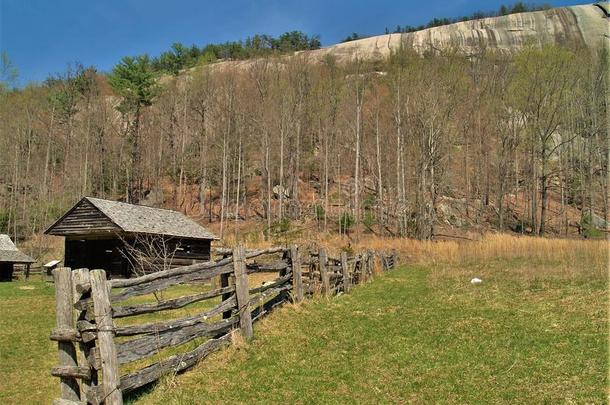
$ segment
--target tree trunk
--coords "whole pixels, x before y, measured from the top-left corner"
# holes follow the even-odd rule
[[[267,207],[266,211],[267,227],[267,232],[265,232],[265,240],[269,240],[269,234],[271,230],[271,204],[272,190],[271,183],[270,166],[269,162],[270,158],[270,154],[269,135],[267,131],[265,131],[265,166],[267,193]]]
[[[380,139],[379,128],[379,109],[376,112],[375,130],[376,152],[377,173],[378,181],[377,180],[378,193],[377,199],[378,203],[378,215],[381,229],[384,229],[384,224],[383,211],[384,207],[383,192],[382,171],[381,160]]]
[[[360,130],[361,108],[361,102],[360,97],[361,96],[357,95],[356,118],[356,129],[355,134],[356,138],[355,165],[354,192],[354,210],[355,222],[358,227],[360,220],[360,203],[359,199],[360,165]]]
[[[225,133],[223,137],[222,162],[222,186],[221,195],[220,218],[220,238],[223,239],[224,235],[224,223],[226,199],[227,183],[227,134]]]
[[[242,146],[242,142],[241,135],[240,133],[238,143],[238,157],[237,174],[236,197],[235,218],[235,222],[237,225],[239,218],[240,195],[241,180],[241,176]]]

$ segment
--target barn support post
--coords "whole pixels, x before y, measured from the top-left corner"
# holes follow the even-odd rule
[[[319,253],[318,257],[319,261],[319,268],[322,285],[322,292],[324,296],[328,296],[330,293],[330,281],[327,266],[327,250],[323,247],[319,249]]]
[[[348,293],[351,289],[351,282],[349,274],[348,264],[347,257],[347,253],[345,252],[341,252],[341,267],[343,283],[344,292]]]
[[[91,293],[93,301],[100,357],[103,377],[102,382],[102,391],[103,400],[106,405],[123,405],[122,393],[119,388],[120,382],[119,366],[116,347],[114,340],[114,328],[112,316],[112,310],[109,295],[109,285],[106,278],[106,272],[103,270],[91,270],[90,275]]]
[[[60,375],[59,371],[65,371],[76,370],[78,365],[75,342],[70,339],[56,339],[55,337],[75,330],[74,325],[72,306],[73,304],[71,270],[70,268],[63,267],[53,270],[53,275],[55,286],[56,310],[56,328],[53,332],[51,338],[54,340],[58,340],[59,366],[53,369],[52,374],[60,377],[61,400],[78,402],[80,399],[80,388],[76,376],[64,374]]]
[[[235,278],[235,290],[238,306],[240,328],[243,335],[246,339],[252,338],[253,334],[252,320],[250,308],[250,302],[247,271],[245,260],[245,251],[242,246],[238,246],[233,251],[233,262]]]
[[[293,298],[295,302],[299,302],[303,301],[304,297],[303,283],[301,266],[297,244],[291,247],[291,258],[292,276],[293,294]]]

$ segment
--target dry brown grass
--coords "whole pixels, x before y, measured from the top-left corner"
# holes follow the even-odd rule
[[[264,241],[261,230],[252,225],[246,228],[235,229],[231,228],[222,243],[228,246],[233,246],[240,242],[251,248],[264,248],[280,244],[293,243],[310,248],[317,246],[325,246],[329,248],[330,254],[334,255],[343,250],[356,252],[367,249],[386,250],[384,251],[396,250],[399,254],[402,262],[426,264],[439,263],[465,263],[498,259],[509,260],[519,259],[536,261],[537,263],[560,264],[564,267],[578,267],[589,266],[599,269],[608,269],[610,242],[606,240],[590,240],[523,236],[511,234],[493,233],[486,234],[475,240],[462,240],[420,241],[409,238],[382,237],[364,233],[358,238],[351,239],[332,233],[324,233],[310,227],[306,227],[289,241]],[[236,238],[236,231],[241,235]]]
[[[29,254],[41,264],[45,263],[51,260],[63,258],[64,250],[64,238],[60,237],[41,234],[35,234],[19,245],[20,249]]]
[[[504,234],[488,234],[478,240],[442,241],[421,241],[406,238],[366,237],[350,245],[355,250],[369,249],[388,250],[395,250],[399,253],[402,262],[427,264],[434,263],[462,263],[500,259],[509,260],[520,259],[551,263],[560,263],[568,267],[592,266],[599,269],[607,269],[610,247],[610,242],[603,240],[584,240],[519,236]],[[328,237],[325,242],[330,246],[336,249],[346,248],[347,244],[344,240],[338,237]]]

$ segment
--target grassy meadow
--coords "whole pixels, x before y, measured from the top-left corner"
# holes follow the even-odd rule
[[[256,324],[254,340],[247,342],[237,340],[233,346],[214,354],[187,373],[166,378],[156,385],[127,399],[137,403],[263,403],[279,401],[294,403],[606,403],[608,396],[608,242],[522,238],[498,235],[471,242],[445,242],[429,243],[379,238],[361,242],[362,246],[398,250],[405,264],[342,296],[326,299],[319,297],[301,304],[284,306]],[[0,284],[0,403],[47,403],[58,394],[58,382],[48,374],[56,359],[56,344],[47,339],[53,324],[53,287],[47,283],[18,281]],[[476,286],[469,283],[474,276],[484,281]],[[328,244],[339,248],[341,241],[328,240]]]
[[[50,369],[57,363],[57,343],[50,341],[48,337],[55,324],[54,288],[52,284],[39,281],[17,281],[9,283],[0,283],[0,404],[48,403],[59,391],[58,380],[50,375]]]

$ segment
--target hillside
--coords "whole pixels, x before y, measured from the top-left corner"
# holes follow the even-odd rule
[[[340,62],[345,63],[357,58],[368,59],[385,59],[402,46],[420,52],[455,49],[464,54],[473,54],[485,49],[497,50],[505,52],[515,52],[527,44],[543,45],[548,44],[562,45],[569,44],[595,48],[608,43],[609,31],[608,11],[609,7],[607,1],[593,4],[554,8],[546,10],[512,14],[503,16],[485,18],[425,29],[416,32],[379,35],[337,44],[316,50],[296,52],[308,60],[322,61],[326,57],[330,55]],[[253,61],[238,61],[222,62],[218,65],[251,66]]]
[[[355,237],[366,234],[434,239],[497,231],[589,237],[602,237],[609,217],[607,115],[607,58],[600,46],[609,24],[601,5],[585,5],[473,20],[408,33],[377,36],[290,55],[272,54],[251,60],[214,62],[174,75],[160,77],[148,58],[126,58],[107,76],[82,67],[44,85],[10,91],[0,98],[0,152],[0,231],[20,241],[39,234],[70,206],[86,195],[165,207],[185,212],[229,240],[234,237],[252,240],[295,237],[318,232]],[[36,242],[35,257],[43,254],[50,244]]]
[[[324,49],[306,52],[312,57],[319,58],[330,54],[341,60],[350,60],[356,57],[388,57],[392,51],[396,51],[402,45],[415,50],[419,53],[454,48],[466,54],[477,53],[483,48],[505,51],[516,51],[526,44],[533,43],[541,45],[546,44],[561,44],[572,43],[595,47],[599,46],[609,28],[607,18],[601,6],[593,5],[556,8],[547,10],[515,14],[457,23],[445,26],[431,28],[411,33],[381,35],[336,45]]]

